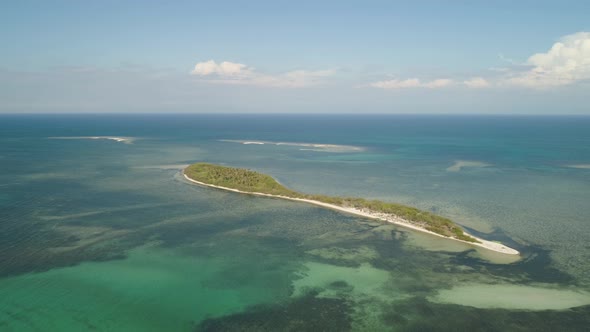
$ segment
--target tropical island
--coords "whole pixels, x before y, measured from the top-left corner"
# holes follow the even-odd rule
[[[518,255],[518,251],[502,244],[481,239],[466,233],[462,228],[449,219],[435,214],[412,207],[399,204],[353,197],[342,197],[300,193],[285,187],[268,175],[246,169],[230,167],[206,163],[196,163],[184,168],[183,173],[185,178],[194,183],[210,187],[246,194],[271,197],[304,202],[373,219],[377,219],[430,234],[466,243],[505,254]]]

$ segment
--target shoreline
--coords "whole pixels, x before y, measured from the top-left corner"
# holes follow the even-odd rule
[[[182,174],[185,179],[193,183],[204,186],[244,194],[283,199],[311,204],[354,215],[377,220],[384,221],[400,226],[425,233],[479,247],[503,254],[514,255],[520,255],[520,252],[512,248],[506,246],[500,243],[485,240],[474,236],[470,234],[468,234],[480,243],[466,241],[450,237],[435,233],[413,224],[401,218],[381,213],[368,212],[349,207],[344,207],[336,205],[308,199],[299,198],[255,192],[249,192],[231,188],[209,184],[195,180],[186,175],[183,169]]]

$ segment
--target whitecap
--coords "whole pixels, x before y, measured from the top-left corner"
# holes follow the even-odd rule
[[[80,139],[101,140],[110,140],[127,144],[131,144],[138,138],[130,137],[126,137],[106,136],[67,136],[63,137],[49,137],[49,139]]]
[[[221,142],[225,142],[238,143],[246,145],[266,145],[285,146],[302,147],[298,150],[303,150],[321,152],[336,152],[340,153],[353,152],[360,152],[365,151],[364,147],[344,145],[317,143],[286,142],[267,141],[249,140],[236,140],[222,139]]]

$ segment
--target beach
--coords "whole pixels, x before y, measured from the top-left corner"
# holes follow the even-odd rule
[[[469,234],[467,234],[480,242],[470,242],[442,235],[418,226],[404,219],[393,215],[382,213],[377,213],[370,211],[362,210],[350,207],[345,207],[313,200],[277,195],[255,192],[242,191],[237,189],[214,185],[195,180],[187,176],[183,171],[183,175],[185,179],[193,183],[204,186],[245,194],[284,199],[294,201],[303,202],[359,216],[383,221],[414,230],[426,233],[451,240],[457,241],[507,255],[519,255],[520,252],[512,248],[506,246],[500,243],[485,240]]]

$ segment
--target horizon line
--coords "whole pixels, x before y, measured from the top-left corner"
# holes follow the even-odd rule
[[[5,112],[7,113],[0,112],[0,116],[35,115],[90,115],[97,116],[128,115],[146,116],[167,115],[272,115],[274,116],[281,115],[319,116],[409,116],[507,116],[530,117],[553,117],[557,116],[562,117],[590,117],[590,114],[572,113],[552,113],[542,114],[520,113],[377,113],[367,113],[345,112],[340,113],[326,112],[318,112],[314,113],[310,112],[239,112],[166,112]]]

